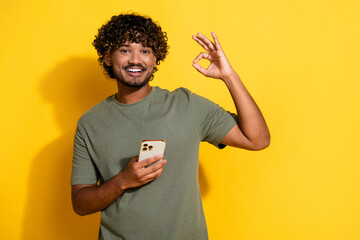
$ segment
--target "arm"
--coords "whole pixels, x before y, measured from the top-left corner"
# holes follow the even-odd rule
[[[197,36],[193,35],[193,39],[201,45],[207,52],[200,53],[193,62],[193,67],[198,71],[207,77],[210,77],[223,80],[222,81],[226,84],[233,99],[237,112],[239,123],[231,129],[221,142],[223,144],[250,150],[260,150],[266,148],[270,143],[270,134],[268,128],[260,110],[245,87],[237,73],[234,70],[227,59],[214,32],[212,34],[214,42],[211,41],[202,34],[198,33]],[[210,64],[207,69],[199,65],[197,62],[203,58],[209,60]]]
[[[115,201],[118,197],[122,195],[126,189],[131,188],[138,187],[143,185],[158,178],[162,173],[166,160],[165,160],[146,168],[145,167],[162,159],[162,156],[157,156],[138,162],[138,157],[133,157],[124,170],[100,186],[95,184],[89,185],[72,185],[72,202],[74,211],[80,215],[86,215],[100,211],[106,208]]]

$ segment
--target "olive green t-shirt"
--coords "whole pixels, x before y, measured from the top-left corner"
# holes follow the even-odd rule
[[[151,139],[159,139],[167,141],[164,157],[167,161],[162,174],[159,178],[143,186],[126,190],[115,202],[101,212],[99,239],[162,240],[203,240],[208,239],[207,231],[199,187],[198,178],[199,145],[201,141],[206,141],[221,148],[220,142],[236,123],[236,117],[224,110],[214,103],[183,88],[179,88],[172,92],[154,86],[148,96],[140,101],[132,104],[122,104],[115,99],[115,94],[109,97],[88,111],[80,118],[75,136],[71,185],[103,183],[122,171],[132,157],[139,154],[140,145],[142,140]]]

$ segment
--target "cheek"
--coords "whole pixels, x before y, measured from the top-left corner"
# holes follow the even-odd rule
[[[117,64],[113,64],[112,67],[115,72],[116,70],[116,72],[121,70],[121,66],[120,66]]]
[[[152,67],[155,67],[156,65],[156,60],[155,56],[152,60]]]
[[[112,66],[113,64],[113,68],[120,70],[123,65],[124,65],[124,61],[117,59],[114,60]]]

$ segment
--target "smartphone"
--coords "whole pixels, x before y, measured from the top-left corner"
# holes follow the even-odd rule
[[[141,161],[154,156],[159,155],[164,155],[166,143],[165,140],[143,140],[141,143],[140,151],[139,156],[139,160],[137,161]],[[162,161],[163,160],[159,160],[159,161],[149,165],[148,167],[152,165]]]

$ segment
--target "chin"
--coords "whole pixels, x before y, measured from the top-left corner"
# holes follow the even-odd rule
[[[119,82],[123,85],[128,87],[139,88],[143,87],[143,86],[147,85],[150,80],[151,76],[149,77],[148,77],[142,81],[135,80],[131,81],[127,81],[122,78],[120,78],[116,77],[117,82]]]

